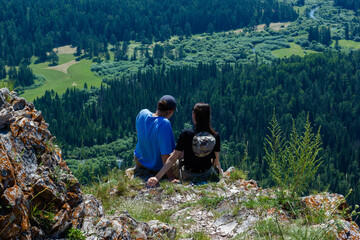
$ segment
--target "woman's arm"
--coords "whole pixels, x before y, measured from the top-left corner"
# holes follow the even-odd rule
[[[169,157],[166,162],[166,163],[156,175],[155,177],[152,177],[148,179],[147,184],[150,187],[154,187],[159,181],[167,171],[168,171],[178,158],[182,152],[177,150],[174,150]]]
[[[213,152],[215,153],[214,166],[218,168],[219,169],[219,173],[221,177],[223,173],[220,163],[220,158],[219,160],[220,156],[220,152]]]

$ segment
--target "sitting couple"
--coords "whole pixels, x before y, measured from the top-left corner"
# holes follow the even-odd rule
[[[211,127],[210,118],[210,105],[205,103],[198,103],[193,107],[192,114],[192,118],[195,128],[182,131],[177,142],[176,147],[170,120],[176,109],[176,101],[171,95],[165,95],[159,101],[157,105],[157,111],[153,113],[146,109],[141,110],[136,119],[137,143],[134,153],[135,169],[135,174],[145,170],[156,175],[148,179],[147,184],[150,187],[155,186],[166,173],[169,181],[177,182],[177,178],[183,181],[194,181],[219,180],[218,176],[222,174],[219,158],[220,146],[220,135]]]

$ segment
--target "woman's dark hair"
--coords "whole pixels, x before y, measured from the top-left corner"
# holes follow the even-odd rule
[[[205,131],[210,133],[213,135],[217,134],[213,128],[212,128],[210,119],[211,113],[211,109],[209,104],[205,103],[196,103],[193,108],[193,112],[195,116],[196,125],[195,126],[196,131],[199,132]]]

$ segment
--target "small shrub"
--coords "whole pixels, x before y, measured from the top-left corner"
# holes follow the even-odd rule
[[[160,184],[161,188],[164,189],[167,195],[173,195],[175,192],[175,188],[174,184],[168,181],[161,181]]]
[[[296,224],[291,226],[287,226],[280,224],[277,218],[269,218],[264,220],[258,221],[255,225],[254,229],[258,237],[268,239],[318,239],[318,240],[322,239],[326,240],[337,239],[333,232],[329,231],[329,229],[321,227],[319,228],[315,228],[306,225],[304,226]]]
[[[54,204],[52,203],[42,209],[37,206],[39,205],[32,206],[30,213],[30,218],[41,226],[47,230],[50,230],[52,225],[55,223],[55,219],[54,221],[55,215]]]
[[[256,222],[254,229],[256,233],[259,237],[270,237],[267,239],[271,239],[270,236],[280,236],[281,232],[275,219],[270,218],[268,219],[267,219]]]
[[[274,181],[281,189],[280,194],[289,194],[291,198],[296,196],[304,190],[315,175],[322,161],[318,156],[321,144],[320,129],[318,131],[316,135],[312,133],[312,129],[308,116],[305,126],[305,130],[303,134],[299,136],[293,120],[293,128],[290,136],[290,140],[286,140],[282,135],[281,129],[278,123],[274,112],[269,129],[271,134],[266,137],[265,150],[265,160],[268,162],[269,166],[270,175]]]
[[[202,231],[201,232],[197,232],[193,234],[192,235],[192,239],[197,240],[209,240],[211,239],[207,234]]]
[[[236,168],[236,169],[233,170],[230,174],[230,179],[231,181],[235,181],[241,179],[246,179],[247,177],[247,173],[242,170]]]
[[[83,233],[80,229],[72,228],[71,228],[68,233],[67,236],[68,239],[71,240],[84,240],[87,238],[84,235],[84,231]]]
[[[224,200],[224,197],[219,197],[217,196],[213,198],[205,196],[201,198],[198,203],[204,207],[208,209],[215,209],[219,203],[223,200]]]

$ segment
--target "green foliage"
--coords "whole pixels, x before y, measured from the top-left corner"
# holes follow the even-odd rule
[[[194,240],[209,240],[211,239],[206,233],[202,232],[198,232],[191,234],[191,235]]]
[[[82,184],[87,184],[93,181],[97,181],[98,177],[104,176],[108,174],[113,168],[119,168],[124,169],[129,167],[133,165],[133,150],[135,147],[134,137],[124,137],[123,139],[119,139],[116,141],[109,144],[97,145],[90,147],[75,148],[71,150],[65,151],[63,155],[66,160],[68,166],[72,172]]]
[[[321,163],[321,158],[317,157],[321,148],[320,127],[316,135],[312,133],[312,128],[309,121],[309,117],[307,117],[304,133],[299,137],[294,121],[290,138],[288,141],[282,136],[282,132],[277,120],[274,112],[269,129],[271,134],[266,137],[265,152],[265,160],[268,162],[269,166],[270,175],[276,184],[282,189],[282,194],[286,190],[288,190],[291,197],[297,196],[305,190],[311,180],[312,181]]]
[[[168,181],[161,181],[160,183],[160,187],[166,191],[164,192],[168,195],[173,195],[175,192],[175,188],[174,183],[172,183]]]
[[[194,33],[203,33],[207,31],[209,24],[213,22],[213,30],[222,31],[263,22],[265,18],[274,22],[296,20],[297,14],[290,4],[284,2],[252,0],[236,1],[226,1],[221,3],[213,3],[206,0],[198,0],[191,2],[180,0],[161,2],[154,0],[149,1],[139,0],[130,2],[124,1],[109,0],[105,6],[101,0],[93,0],[90,8],[87,3],[68,0],[60,2],[56,1],[34,0],[18,3],[13,0],[9,0],[2,5],[3,16],[0,20],[0,39],[2,56],[9,66],[14,66],[23,61],[28,62],[33,54],[38,58],[38,62],[49,60],[56,64],[57,57],[52,48],[64,45],[72,45],[77,47],[77,55],[84,53],[84,57],[89,58],[103,56],[109,53],[107,47],[108,41],[114,45],[120,40],[126,42],[135,39],[139,42],[150,43],[152,39],[163,41],[169,39],[172,33],[177,35],[190,37]],[[50,25],[46,28],[48,22],[57,22],[56,26]],[[122,51],[121,57],[125,56],[126,51]],[[11,34],[12,38],[3,37]],[[48,57],[47,52],[53,52]],[[81,21],[85,24],[76,24]],[[26,10],[31,6],[31,11]],[[145,8],[149,11],[141,11]]]
[[[14,81],[7,81],[3,80],[5,81],[0,81],[0,88],[8,88],[10,92],[11,91],[14,91],[15,89],[14,85]]]
[[[329,228],[314,228],[310,226],[298,225],[294,225],[292,226],[281,224],[277,218],[271,218],[263,220],[257,222],[254,228],[256,233],[257,239],[287,239],[310,240],[314,240],[336,239],[335,234],[329,231]]]
[[[282,235],[281,229],[278,226],[278,222],[277,222],[273,219],[269,218],[269,219],[258,221],[254,227],[256,233],[258,237],[263,237],[266,239],[271,239],[271,237],[279,236]],[[282,238],[280,237],[280,239],[284,239]]]
[[[230,174],[230,179],[231,181],[235,181],[241,179],[247,179],[247,172],[245,172],[242,170],[237,168],[233,170]]]
[[[198,202],[200,205],[208,209],[208,210],[213,209],[215,209],[219,203],[225,199],[224,197],[219,197],[217,196],[213,197],[203,196]]]
[[[114,169],[106,175],[97,178],[98,180],[97,182],[93,182],[83,187],[83,191],[94,195],[102,201],[105,210],[109,210],[114,204],[118,199],[124,196],[129,197],[134,195],[136,191],[144,187],[144,183],[139,179],[135,178],[136,179],[131,180],[126,176],[124,171],[121,171],[117,169]],[[110,191],[115,191],[113,194],[110,194]]]
[[[43,228],[47,230],[50,230],[52,225],[55,223],[55,219],[54,221],[55,216],[55,212],[54,203],[50,203],[41,208],[39,205],[31,205],[30,215],[30,219]]]
[[[87,238],[84,236],[84,232],[83,232],[79,229],[75,228],[71,228],[68,232],[67,237],[69,240],[84,240]]]
[[[275,208],[280,209],[281,207],[281,203],[280,203],[278,198],[272,198],[265,196],[260,196],[249,200],[243,203],[244,206],[249,209],[260,209],[263,211],[271,208]]]

